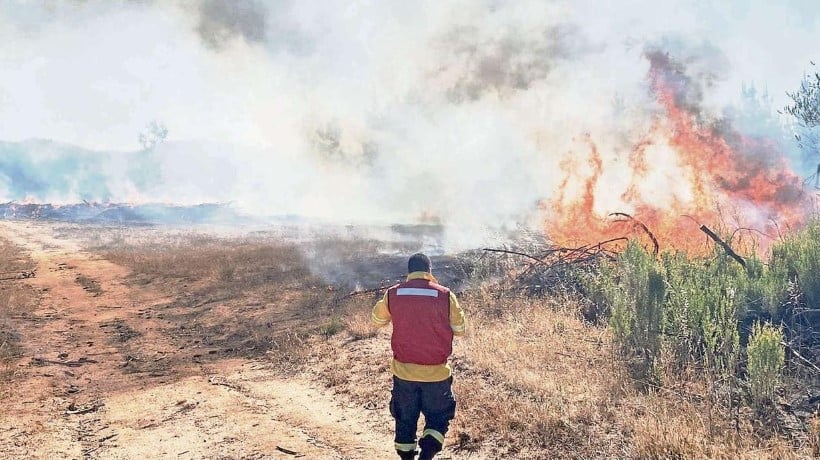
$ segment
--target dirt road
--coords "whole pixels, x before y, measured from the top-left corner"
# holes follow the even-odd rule
[[[394,455],[388,426],[373,431],[373,423],[363,408],[345,406],[338,399],[305,378],[284,377],[270,362],[232,357],[220,360],[198,360],[197,347],[186,347],[166,332],[174,327],[159,308],[170,300],[146,287],[125,284],[127,270],[82,250],[77,242],[55,237],[49,224],[0,221],[0,236],[26,249],[35,265],[37,277],[27,280],[43,297],[37,310],[12,318],[22,340],[23,356],[17,364],[18,373],[13,386],[7,390],[0,417],[0,450],[5,458],[244,458],[390,458]]]

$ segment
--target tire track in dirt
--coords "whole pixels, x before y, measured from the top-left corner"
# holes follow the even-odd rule
[[[161,315],[146,313],[172,300],[146,287],[129,286],[124,282],[128,270],[82,250],[76,242],[53,237],[53,227],[47,223],[1,221],[0,235],[27,250],[36,265],[36,277],[26,281],[43,297],[37,310],[14,320],[21,334],[24,355],[17,364],[23,372],[0,414],[0,450],[10,458],[293,458],[276,447],[312,458],[389,458],[394,455],[389,432],[372,432],[365,412],[340,405],[330,393],[316,388],[308,380],[280,377],[270,364],[243,359],[227,359],[199,365],[166,333],[176,327]]]

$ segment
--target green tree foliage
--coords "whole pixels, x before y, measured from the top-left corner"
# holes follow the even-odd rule
[[[820,73],[815,72],[804,75],[798,90],[787,94],[793,102],[785,108],[785,111],[795,117],[804,126],[811,128],[820,126]],[[816,64],[812,63],[813,67]]]
[[[785,112],[795,117],[797,124],[795,131],[795,137],[800,147],[806,154],[815,155],[820,152],[820,72],[814,71],[804,75],[798,90],[787,94],[792,102],[784,108]],[[815,63],[811,62],[812,66],[816,67]]]

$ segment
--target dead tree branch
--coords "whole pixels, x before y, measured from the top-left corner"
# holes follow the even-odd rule
[[[746,261],[735,252],[732,248],[710,229],[705,225],[701,225],[700,230],[704,232],[708,236],[716,243],[723,248],[725,252],[742,266],[746,269],[747,268]]]
[[[820,369],[818,366],[808,359],[799,354],[791,345],[785,342],[781,341],[781,345],[782,345],[805,365],[816,372],[816,373],[820,374]]]
[[[640,221],[632,216],[626,213],[619,212],[615,212],[608,215],[610,216],[621,217],[625,218],[631,221],[640,228],[648,235],[652,242],[654,247],[653,254],[655,256],[657,256],[659,251],[659,244],[656,238],[652,232],[648,228],[645,224]]]

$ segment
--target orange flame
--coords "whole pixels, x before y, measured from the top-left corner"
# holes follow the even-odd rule
[[[765,251],[781,229],[800,226],[808,215],[809,195],[802,189],[802,180],[789,167],[784,155],[771,140],[745,136],[722,121],[706,122],[700,113],[698,88],[669,56],[658,52],[649,52],[646,56],[650,63],[648,75],[649,88],[661,110],[653,119],[650,130],[628,153],[629,186],[617,197],[629,213],[648,227],[664,247],[701,253],[711,246],[699,228],[701,224],[724,231],[743,228],[756,230],[756,250]],[[622,220],[614,221],[605,215],[625,209],[600,209],[619,191],[601,190],[607,185],[600,181],[604,170],[601,154],[591,136],[586,135],[583,140],[588,149],[587,156],[588,170],[576,159],[578,152],[573,152],[559,165],[564,178],[555,197],[541,204],[546,216],[545,231],[554,242],[567,246],[592,243],[630,234]],[[667,182],[647,191],[647,177],[660,172]],[[652,157],[660,150],[672,152],[674,160]],[[580,191],[572,194],[573,183]]]

